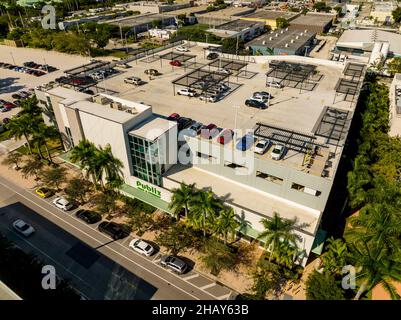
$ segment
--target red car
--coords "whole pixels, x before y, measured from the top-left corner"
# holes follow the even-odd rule
[[[170,65],[178,67],[182,65],[182,63],[178,60],[172,60],[174,61],[170,61]]]
[[[234,135],[234,132],[230,129],[224,129],[220,134],[217,139],[217,143],[218,142],[221,144],[225,144],[229,143],[232,139]]]
[[[4,104],[3,103],[3,107],[8,108],[6,109],[11,109],[16,107],[17,106],[12,103],[8,102]]]
[[[217,135],[219,131],[218,130],[216,125],[211,123],[212,124],[206,125],[208,126],[203,126],[201,129],[201,137],[207,139],[211,139]]]
[[[167,120],[176,121],[180,118],[180,115],[177,113],[172,113],[167,119]]]

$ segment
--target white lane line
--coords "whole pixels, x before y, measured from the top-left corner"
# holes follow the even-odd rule
[[[231,291],[230,293],[216,298],[219,300],[225,300],[229,298],[232,293]]]
[[[36,203],[24,195],[19,192],[12,189],[8,186],[1,182],[0,184],[15,193],[19,194],[23,198],[37,206],[41,208],[53,216],[62,221],[74,229],[84,234],[88,237],[100,244],[103,245],[105,244],[87,233],[61,218],[42,206]],[[147,269],[140,264],[136,262],[117,251],[107,245],[106,245],[108,249],[112,251],[125,259],[129,261],[163,281],[169,283],[163,277],[152,271]],[[179,287],[172,283],[170,285],[190,296],[197,300],[201,299]],[[111,240],[105,236],[101,233],[96,230],[98,234],[102,236],[108,240]],[[208,292],[201,290],[205,293],[209,295],[214,298],[216,298]],[[188,282],[185,283],[191,284],[194,288],[199,289],[199,288],[192,284]],[[164,268],[155,264],[158,267],[164,271]],[[182,280],[180,277],[172,273],[176,277]],[[116,242],[120,246],[122,245]],[[125,249],[127,248],[121,246]]]
[[[12,230],[6,227],[4,228],[6,229],[14,234],[24,242],[33,248],[41,253],[56,264],[60,266],[60,267],[86,285],[87,287],[92,288],[92,286],[84,280],[67,269],[61,264],[55,260],[32,243],[26,239],[22,237],[18,234],[16,233]],[[21,250],[23,249],[21,248],[20,248]]]
[[[199,288],[203,290],[210,288],[217,285],[215,284],[217,283],[212,283],[208,284],[202,287]]]
[[[195,274],[190,275],[184,278],[181,278],[186,281],[187,281],[194,278],[199,277],[199,274],[195,273]]]

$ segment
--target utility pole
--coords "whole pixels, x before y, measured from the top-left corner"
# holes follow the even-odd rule
[[[239,106],[234,106],[235,110],[236,110],[235,112],[234,127],[234,133],[235,137],[234,137],[236,141],[237,135],[237,125],[238,109],[241,107]]]
[[[236,50],[236,55],[238,56],[239,42],[239,34],[237,35]]]
[[[11,57],[14,65],[16,65],[12,52],[10,52]]]

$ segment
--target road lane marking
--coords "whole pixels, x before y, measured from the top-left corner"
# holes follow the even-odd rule
[[[186,281],[187,281],[194,278],[199,277],[199,274],[195,273],[195,274],[190,275],[184,278],[181,278]]]
[[[229,298],[231,296],[232,292],[232,290],[230,293],[216,298],[219,300],[225,300]]]
[[[79,232],[84,234],[88,237],[100,244],[104,246],[104,243],[68,222],[63,219],[46,208],[36,203],[32,200],[28,198],[28,197],[17,191],[12,189],[8,186],[1,182],[0,183],[1,185],[15,193],[19,194],[23,198],[37,206],[63,222]],[[163,281],[197,300],[201,300],[201,299],[188,292],[172,283],[169,282],[161,276],[156,273],[152,271],[147,269],[140,264],[131,259],[112,248],[110,248],[107,243],[106,247],[113,252],[118,255],[129,261]],[[96,230],[97,234],[102,236],[110,241],[110,239],[101,233]],[[211,294],[203,290],[201,291],[207,294],[213,298],[216,298]],[[189,282],[184,282],[193,286],[194,288],[199,289],[199,288]],[[164,270],[164,268],[155,264],[154,264],[162,270]],[[182,279],[178,276],[171,272],[176,278]],[[126,250],[128,250],[120,244],[115,242]],[[138,254],[139,257],[143,258]],[[44,201],[48,204],[50,203]]]
[[[215,283],[211,283],[209,284],[208,284],[204,286],[200,287],[200,289],[204,290],[212,287],[218,285]]]

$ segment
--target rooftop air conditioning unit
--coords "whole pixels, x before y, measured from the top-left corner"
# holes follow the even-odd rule
[[[138,113],[137,109],[134,107],[130,108],[128,108],[125,110],[127,113],[136,114]]]
[[[307,33],[308,30],[306,28],[304,32]]]
[[[285,30],[286,31],[288,31],[289,30],[288,26]]]
[[[286,42],[285,47],[288,47],[290,45],[287,43]]]
[[[262,41],[262,44],[265,45],[266,43],[266,41]]]
[[[276,32],[275,37],[278,37],[280,35],[277,33]]]
[[[270,42],[272,40],[274,39],[271,37],[269,37]]]
[[[296,39],[299,39],[299,36],[297,34]]]
[[[282,30],[279,32],[282,34],[285,32]]]
[[[301,31],[300,36],[303,36],[303,33]]]
[[[113,101],[112,103],[111,101],[110,107],[114,109],[121,110],[123,109],[123,107],[121,103],[119,102]]]
[[[294,39],[291,39],[291,43],[294,43]]]

